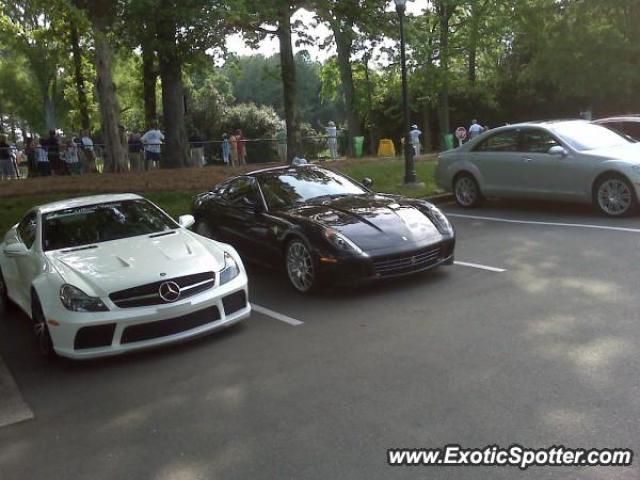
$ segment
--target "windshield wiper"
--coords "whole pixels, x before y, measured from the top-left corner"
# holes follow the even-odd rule
[[[313,197],[307,200],[307,202],[322,202],[342,197],[353,195],[354,194],[343,193],[339,193],[341,194],[330,194]]]

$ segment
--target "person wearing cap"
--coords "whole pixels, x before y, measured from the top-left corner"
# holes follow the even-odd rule
[[[417,125],[413,124],[411,128],[413,129],[409,132],[411,143],[414,149],[415,156],[419,156],[421,152],[421,148],[420,137],[422,134],[421,130],[419,130]]]

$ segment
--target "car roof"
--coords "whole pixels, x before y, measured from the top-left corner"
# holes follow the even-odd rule
[[[301,169],[306,169],[310,168],[315,169],[320,169],[324,168],[314,164],[306,164],[302,165],[294,166],[289,166],[289,165],[273,167],[252,171],[244,175],[251,176],[260,176],[272,174],[277,174],[285,172],[295,173]]]
[[[73,208],[99,204],[117,201],[144,199],[140,196],[135,194],[126,193],[128,194],[110,194],[87,196],[63,200],[38,206],[36,209],[42,213],[48,213],[69,208]]]
[[[599,124],[597,123],[620,122],[632,122],[636,123],[640,122],[640,115],[627,115],[623,116],[608,117],[595,120],[594,119],[594,123]]]

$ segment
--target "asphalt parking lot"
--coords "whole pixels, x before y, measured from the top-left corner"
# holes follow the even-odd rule
[[[261,307],[242,325],[190,343],[112,359],[80,363],[58,360],[49,363],[35,355],[25,317],[13,310],[3,313],[0,323],[0,351],[33,418],[0,428],[0,479],[9,479],[314,479],[516,479],[640,479],[640,466],[617,468],[536,467],[523,472],[512,467],[388,467],[386,450],[393,447],[438,447],[454,443],[469,447],[500,445],[637,448],[640,443],[640,299],[637,263],[640,246],[640,218],[613,220],[600,217],[587,207],[497,201],[477,210],[466,211],[444,204],[458,235],[455,265],[401,280],[364,287],[327,291],[308,298],[292,292],[281,275],[255,267],[250,268],[251,301]]]

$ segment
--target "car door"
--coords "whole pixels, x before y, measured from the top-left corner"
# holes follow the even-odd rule
[[[526,179],[524,175],[525,166],[522,159],[520,143],[520,128],[514,128],[506,130],[502,130],[490,135],[475,147],[471,153],[471,161],[479,170],[482,176],[482,185],[483,193],[489,195],[506,196],[520,196],[526,189]]]
[[[525,177],[527,184],[527,189],[532,197],[544,199],[548,198],[569,199],[578,196],[584,196],[584,186],[587,182],[590,167],[579,159],[577,155],[550,132],[541,128],[527,128],[522,131],[522,146],[523,152],[522,157],[526,167]],[[553,147],[561,147],[565,149],[566,155],[549,153]]]
[[[255,178],[251,177],[240,177],[230,182],[218,200],[218,221],[215,228],[221,233],[224,240],[229,242],[246,256],[256,259],[261,259],[269,257],[269,251],[275,247],[275,242],[270,238],[271,232],[271,226],[270,217],[265,213],[266,208]]]
[[[16,241],[22,243],[28,248],[29,253],[24,256],[12,257],[8,260],[13,263],[15,275],[14,283],[11,286],[15,300],[22,308],[28,311],[30,307],[31,296],[30,292],[31,286],[38,274],[42,271],[43,261],[40,253],[37,248],[38,222],[38,217],[37,212],[33,211],[26,215],[19,224],[16,230]]]

